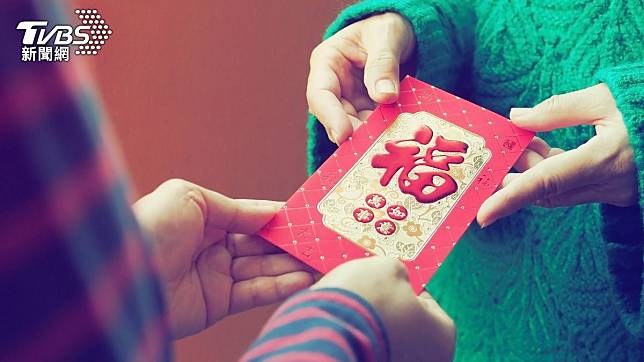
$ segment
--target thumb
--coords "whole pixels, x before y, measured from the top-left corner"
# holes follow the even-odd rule
[[[372,22],[362,33],[362,45],[367,54],[364,72],[364,83],[371,99],[380,103],[392,103],[397,100],[399,89],[399,68],[401,60],[408,58],[414,47],[414,35],[410,24],[400,14],[386,13],[371,18]]]
[[[490,225],[497,220],[510,214],[539,200],[549,199],[565,193],[573,189],[584,186],[593,181],[592,172],[597,166],[592,156],[598,151],[587,143],[575,149],[544,159],[528,170],[520,174],[511,182],[490,196],[481,206],[477,214],[477,221],[482,228]]]
[[[207,189],[197,185],[194,185],[202,198],[202,209],[205,214],[205,222],[207,227],[225,230],[229,232],[251,234],[259,231],[279,210],[283,203],[274,201],[262,200],[238,199],[233,199],[219,193]]]
[[[549,131],[554,129],[574,126],[584,124],[593,124],[593,122],[606,116],[611,108],[612,96],[606,85],[599,84],[591,87],[576,91],[559,95],[554,95],[532,108],[512,108],[510,114],[511,121],[518,127],[537,132]]]
[[[419,302],[423,308],[427,313],[444,322],[450,324],[452,323],[451,318],[440,306],[433,298],[428,292],[424,291],[419,294],[417,298]]]
[[[399,70],[401,59],[403,52],[408,55],[410,46],[405,23],[400,21],[394,16],[383,17],[381,21],[373,24],[368,30],[363,33],[363,46],[366,51],[367,55],[364,72],[364,83],[371,99],[380,103],[392,103],[396,101],[398,97],[399,87]]]
[[[442,310],[438,304],[433,298],[427,291],[423,291],[418,295],[418,299],[421,304],[427,311]]]
[[[396,101],[398,97],[399,87],[399,73],[400,51],[398,50],[386,47],[380,47],[373,50],[369,50],[365,67],[365,75],[364,81],[370,97],[375,101],[381,103],[392,103]]]

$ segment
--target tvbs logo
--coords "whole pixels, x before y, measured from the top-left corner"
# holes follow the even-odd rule
[[[23,32],[21,57],[23,62],[64,62],[69,61],[71,47],[75,47],[74,54],[82,56],[92,56],[98,54],[112,35],[113,31],[96,9],[76,9],[75,13],[82,24],[75,26],[64,24],[59,24],[48,28],[49,22],[41,20],[37,21],[23,21],[18,24],[16,29]]]

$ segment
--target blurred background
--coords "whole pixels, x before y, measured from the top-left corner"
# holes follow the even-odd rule
[[[148,193],[164,180],[176,177],[183,178],[234,197],[285,200],[305,180],[306,108],[305,92],[309,53],[319,41],[325,28],[350,0],[255,0],[215,1],[200,0],[148,2],[126,1],[77,1],[69,5],[98,9],[115,33],[100,54],[89,61],[102,94],[102,100],[115,129],[138,196]],[[254,338],[275,306],[258,309],[228,318],[200,334],[175,343],[177,361],[235,361]]]

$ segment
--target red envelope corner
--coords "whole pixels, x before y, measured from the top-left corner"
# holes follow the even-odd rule
[[[414,290],[419,293],[438,268],[475,217],[482,202],[492,194],[534,136],[534,133],[517,128],[505,118],[442,90],[408,76],[401,82],[399,103],[379,106],[363,124],[295,193],[278,213],[258,234],[322,273],[327,272],[343,262],[372,255],[385,255],[402,260],[407,267]]]

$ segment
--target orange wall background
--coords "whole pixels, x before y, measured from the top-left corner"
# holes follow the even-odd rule
[[[90,61],[100,88],[104,104],[113,124],[138,195],[149,192],[165,179],[176,177],[184,178],[234,197],[285,200],[305,179],[306,108],[305,89],[310,51],[320,40],[324,28],[350,0],[258,0],[212,1],[202,0],[147,2],[139,1],[77,1],[70,3],[78,7],[97,8],[115,32],[100,54]],[[175,343],[177,361],[235,361],[253,339],[274,308],[271,306],[230,317],[200,334]]]

